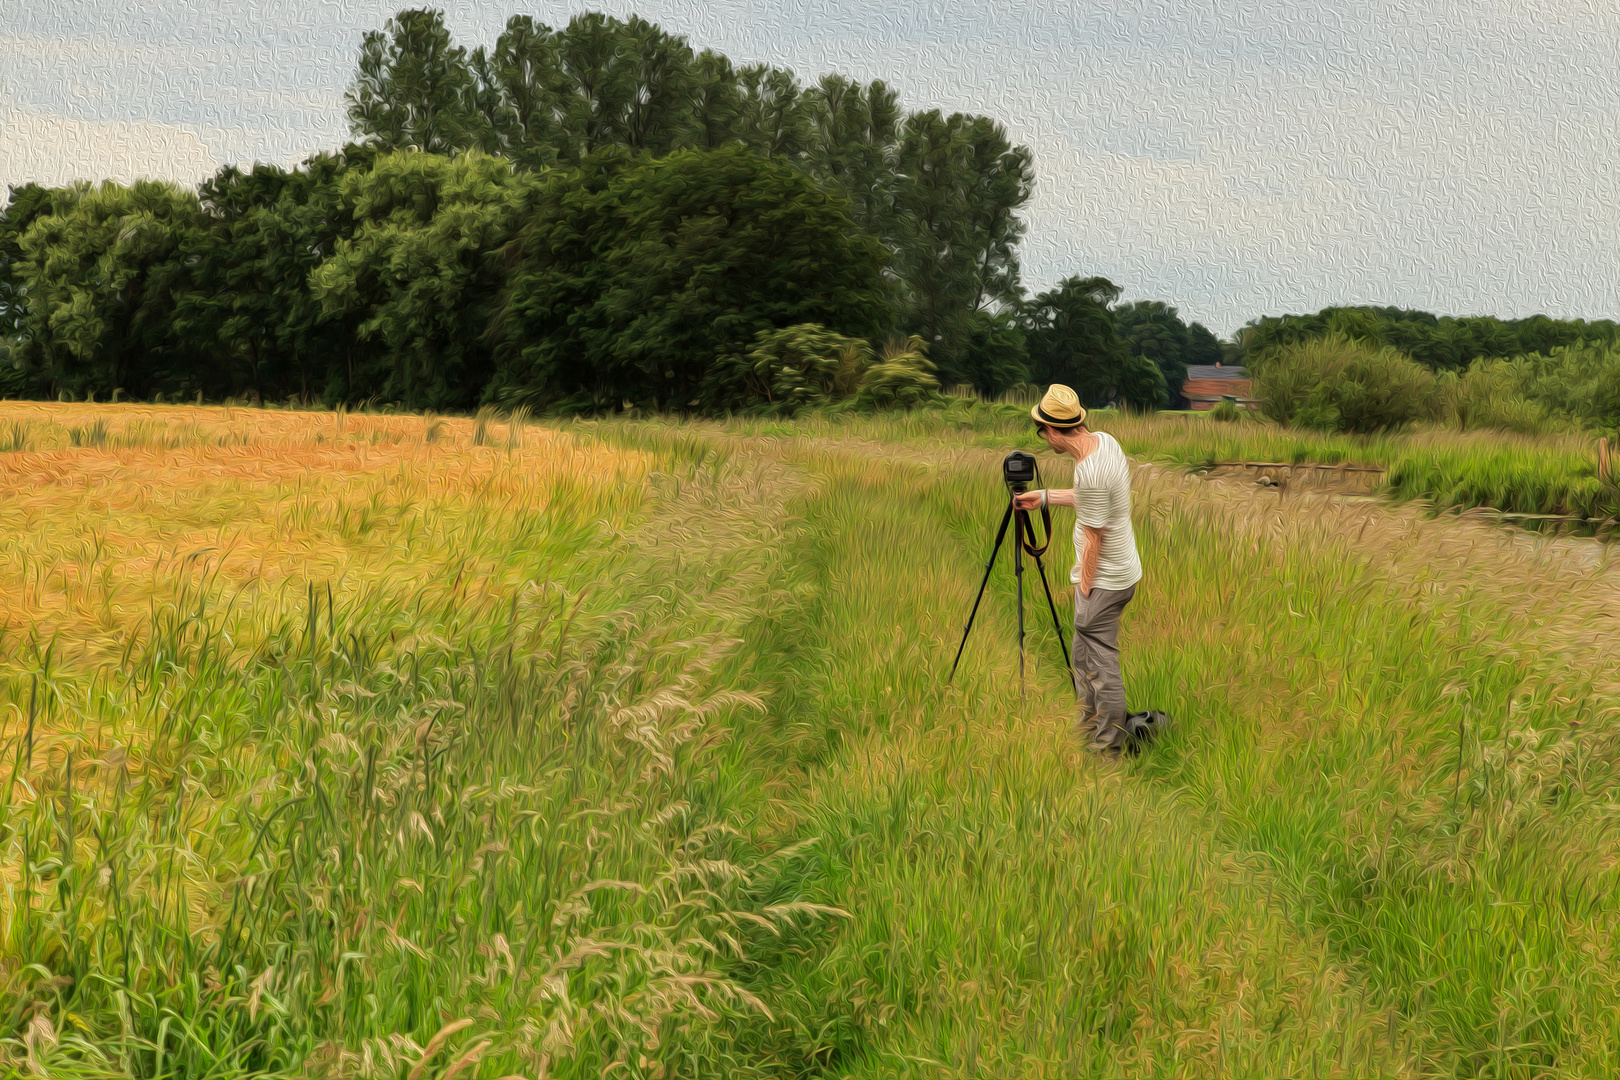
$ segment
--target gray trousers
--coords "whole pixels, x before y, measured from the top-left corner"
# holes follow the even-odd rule
[[[1091,749],[1111,755],[1121,753],[1126,741],[1126,697],[1119,665],[1118,636],[1122,611],[1134,595],[1135,584],[1123,590],[1107,590],[1093,587],[1089,598],[1075,588],[1075,615],[1073,641],[1073,670],[1081,711],[1078,727],[1080,735],[1090,738]]]

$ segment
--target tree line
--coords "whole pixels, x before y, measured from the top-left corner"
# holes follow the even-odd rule
[[[786,69],[734,63],[640,19],[581,14],[560,30],[514,16],[491,50],[458,47],[438,11],[406,10],[365,38],[346,102],[355,142],[292,167],[223,168],[193,191],[160,181],[12,187],[0,225],[0,395],[385,402],[444,410],[515,401],[558,411],[639,406],[709,411],[779,404],[768,388],[843,363],[829,353],[806,361],[811,344],[841,343],[883,370],[901,400],[933,386],[964,384],[990,395],[1033,380],[1069,382],[1091,402],[1124,401],[1149,408],[1173,402],[1186,364],[1219,353],[1212,334],[1156,301],[1118,306],[1120,288],[1103,278],[1074,278],[1026,300],[1016,251],[1034,175],[1030,154],[986,116],[903,111],[891,87],[827,75],[807,87]],[[753,370],[787,364],[794,376]]]
[[[1616,337],[1614,323],[1445,317],[1393,308],[1342,308],[1253,320],[1228,343],[1159,300],[1120,304],[1121,288],[1103,277],[1074,276],[1028,298],[1016,253],[1034,180],[1032,157],[987,116],[904,111],[890,86],[829,75],[805,86],[787,69],[734,63],[643,20],[584,13],[557,30],[524,16],[511,18],[492,49],[458,47],[437,11],[405,10],[364,39],[346,103],[355,141],[292,167],[224,168],[193,190],[157,181],[14,187],[0,217],[0,395],[384,402],[440,410],[519,402],[547,410],[784,408],[825,395],[901,400],[957,383],[991,396],[1025,383],[1067,382],[1091,405],[1176,406],[1188,364],[1259,362],[1277,349],[1336,335],[1400,351],[1434,372]],[[862,370],[882,363],[881,393],[848,375],[852,356]]]
[[[1394,348],[1431,372],[1463,372],[1476,362],[1540,354],[1568,346],[1612,344],[1620,339],[1620,325],[1611,320],[1557,320],[1541,314],[1520,319],[1502,319],[1488,316],[1454,317],[1388,306],[1340,306],[1325,308],[1312,315],[1267,316],[1252,320],[1235,334],[1230,356],[1235,362],[1263,362],[1269,353],[1332,336],[1355,340],[1371,346]]]

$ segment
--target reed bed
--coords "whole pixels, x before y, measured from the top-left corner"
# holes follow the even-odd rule
[[[944,683],[1004,500],[998,460],[1028,421],[928,415],[774,423],[577,422],[507,433],[476,420],[63,406],[57,425],[193,424],[206,445],[24,449],[0,538],[50,564],[0,640],[5,800],[0,812],[0,1069],[58,1077],[1323,1076],[1575,1077],[1607,1074],[1620,1049],[1616,1004],[1620,823],[1611,619],[1620,591],[1603,546],[1297,490],[1272,494],[1143,461],[1136,475],[1136,526],[1147,574],[1122,635],[1132,706],[1169,709],[1179,727],[1142,759],[1109,766],[1081,753],[1055,635],[1037,607],[1020,685],[1010,570],[1000,566],[954,685]],[[57,595],[60,571],[87,558],[115,587],[95,620]],[[1067,604],[1068,523],[1061,517],[1049,567]],[[177,537],[234,540],[186,570]],[[380,491],[401,496],[362,533],[353,516]]]

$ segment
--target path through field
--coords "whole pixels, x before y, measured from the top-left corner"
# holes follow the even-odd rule
[[[1139,469],[1134,493],[1145,578],[1122,634],[1131,706],[1167,708],[1179,725],[1170,740],[1124,765],[1093,761],[1069,736],[1074,704],[1034,585],[1027,690],[1020,695],[1011,571],[1001,563],[954,686],[944,684],[1004,500],[997,450],[851,420],[841,429],[632,422],[518,431],[412,418],[108,408],[100,445],[83,445],[89,407],[50,407],[31,450],[0,456],[0,574],[7,584],[0,668],[9,792],[1,821],[0,1002],[12,1065],[50,1075],[688,1076],[1594,1076],[1620,1057],[1614,652],[1620,581],[1591,544],[1536,541],[1488,525]],[[1061,513],[1049,566],[1067,594],[1070,519]]]

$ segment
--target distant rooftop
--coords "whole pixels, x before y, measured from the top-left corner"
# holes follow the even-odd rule
[[[1248,378],[1245,367],[1239,366],[1208,365],[1188,365],[1186,379],[1191,380],[1220,379],[1244,379]]]

